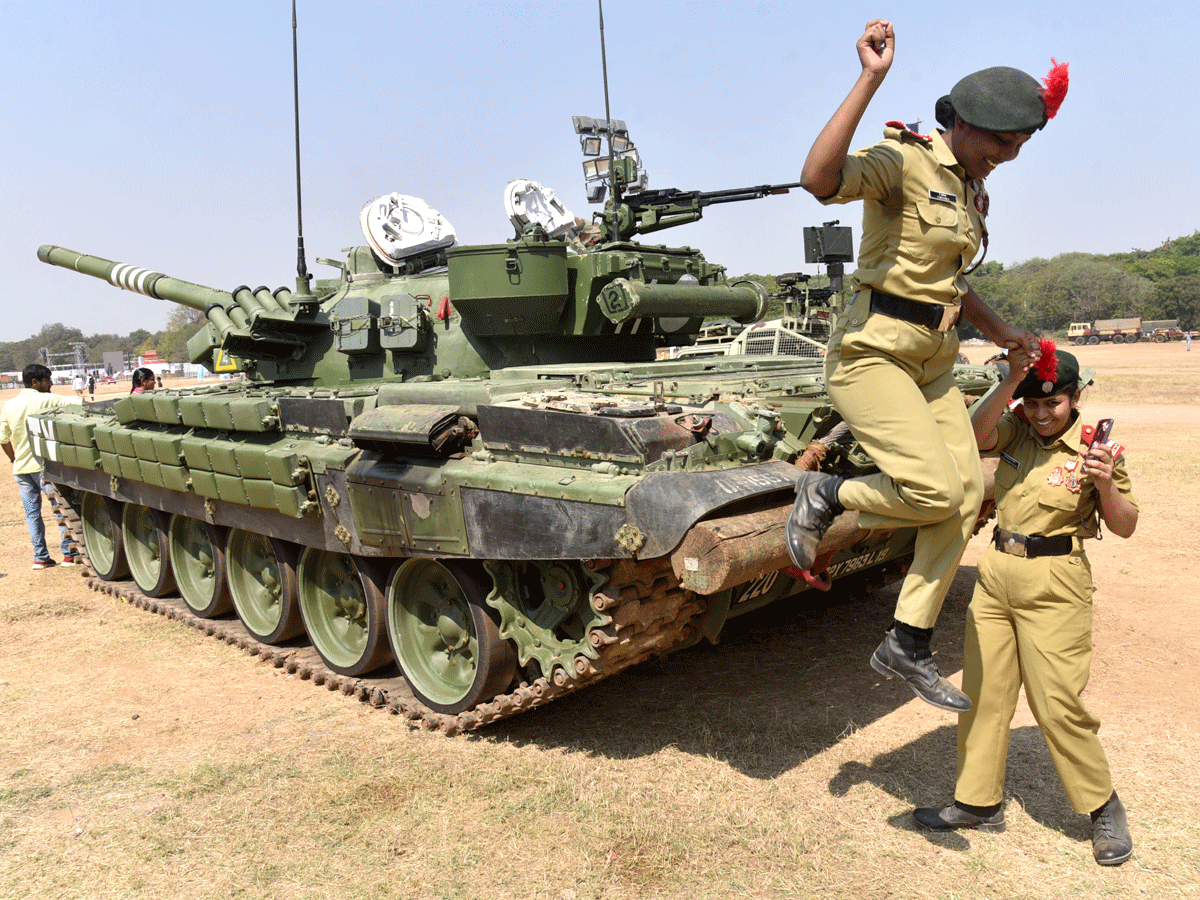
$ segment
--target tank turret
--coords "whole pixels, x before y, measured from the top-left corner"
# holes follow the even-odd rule
[[[369,379],[476,377],[515,365],[562,364],[654,359],[659,343],[690,341],[708,316],[729,316],[748,323],[764,316],[769,297],[755,281],[728,283],[723,270],[690,248],[644,247],[627,244],[601,246],[579,254],[566,239],[552,239],[534,222],[517,237],[503,244],[438,249],[417,267],[386,254],[379,240],[351,250],[343,262],[321,260],[340,269],[340,277],[318,282],[315,295],[299,295],[286,288],[218,290],[133,266],[48,245],[38,250],[40,260],[108,281],[112,285],[203,311],[209,323],[187,343],[190,359],[215,370],[214,356],[220,352],[255,381],[330,385]]]

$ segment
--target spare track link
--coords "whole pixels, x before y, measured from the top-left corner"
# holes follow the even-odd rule
[[[588,638],[599,654],[597,659],[576,656],[574,679],[558,668],[553,677],[518,683],[512,690],[455,716],[429,710],[412,693],[402,674],[379,678],[343,676],[327,668],[314,648],[292,642],[283,646],[268,645],[253,639],[236,617],[204,619],[194,615],[180,597],[152,598],[143,594],[133,581],[104,581],[97,576],[88,559],[78,510],[63,501],[54,484],[45,485],[59,523],[68,527],[79,558],[83,561],[81,573],[91,589],[118,597],[139,608],[173,619],[240,649],[294,675],[403,717],[413,727],[456,735],[544,704],[639,663],[695,643],[700,634],[697,624],[706,611],[704,601],[680,586],[672,571],[669,556],[651,560],[591,560],[586,565],[602,572],[607,569],[608,579],[594,597],[596,608],[611,618],[610,624],[593,629]]]

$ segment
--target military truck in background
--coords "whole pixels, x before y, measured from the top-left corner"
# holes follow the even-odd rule
[[[1179,319],[1171,319],[1167,320],[1143,320],[1141,328],[1142,334],[1142,339],[1159,343],[1184,339],[1184,332],[1179,328]]]
[[[1139,316],[1130,318],[1100,319],[1090,322],[1074,322],[1069,324],[1067,335],[1069,340],[1075,345],[1094,344],[1111,341],[1113,344],[1138,342],[1142,336],[1142,320]]]

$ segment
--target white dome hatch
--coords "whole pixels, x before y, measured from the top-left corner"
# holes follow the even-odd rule
[[[504,193],[505,210],[518,233],[523,232],[526,225],[532,223],[541,225],[551,238],[560,238],[575,228],[575,217],[557,198],[553,190],[529,179],[517,179],[507,183]]]
[[[360,223],[364,236],[371,247],[385,262],[399,263],[409,258],[452,246],[456,240],[456,233],[453,227],[442,215],[419,198],[396,193],[392,193],[372,200],[363,206],[360,215]]]

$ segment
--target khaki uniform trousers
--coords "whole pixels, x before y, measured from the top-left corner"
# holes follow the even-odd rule
[[[840,319],[828,346],[825,365],[826,388],[833,404],[881,472],[843,482],[838,498],[846,508],[860,511],[859,524],[868,529],[917,527],[913,562],[898,599],[894,618],[916,628],[933,628],[976,521],[983,496],[981,464],[965,401],[954,382],[951,369],[957,360],[959,344],[955,331],[942,333],[869,311],[869,290],[862,290]]]
[[[1071,556],[1024,558],[1003,554],[992,547],[981,557],[978,581],[966,618],[963,689],[974,703],[970,711],[960,716],[958,732],[958,772],[955,799],[964,804],[987,807],[1002,802],[1011,723],[1023,682],[1029,706],[1042,731],[1048,750],[1074,810],[1080,814],[1094,811],[1110,798],[1113,792],[1110,768],[1097,736],[1100,721],[1085,708],[1080,696],[1089,679],[1092,653],[1092,586],[1090,566],[1077,541]]]

